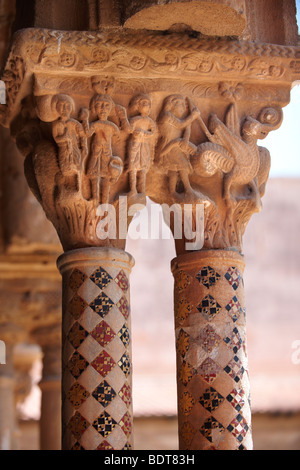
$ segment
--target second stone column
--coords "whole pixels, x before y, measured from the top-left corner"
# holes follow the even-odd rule
[[[252,450],[250,396],[247,358],[243,276],[244,264],[243,257],[236,252],[221,250],[209,250],[183,254],[173,260],[172,269],[175,280],[175,325],[177,360],[178,410],[179,428],[179,445],[182,450]]]

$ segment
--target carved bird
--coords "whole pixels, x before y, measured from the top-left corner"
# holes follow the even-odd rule
[[[257,146],[257,140],[265,138],[270,131],[280,126],[282,119],[282,111],[274,108],[264,108],[256,119],[248,115],[241,127],[238,117],[236,106],[233,102],[227,112],[225,119],[225,125],[214,113],[210,117],[208,129],[204,129],[206,134],[210,141],[200,144],[197,148],[197,152],[191,158],[191,163],[194,169],[195,173],[201,176],[213,176],[219,169],[224,173],[223,184],[223,195],[227,206],[232,198],[231,192],[231,188],[234,183],[242,185],[248,185],[249,192],[255,197],[265,189],[259,189],[264,186],[267,179],[270,168],[270,158],[265,148]],[[205,126],[201,119],[200,125]]]

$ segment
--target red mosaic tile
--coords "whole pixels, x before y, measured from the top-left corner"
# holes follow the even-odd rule
[[[116,334],[109,324],[104,321],[101,321],[93,330],[90,334],[102,347],[104,347],[112,341]]]
[[[121,289],[126,293],[129,287],[129,282],[127,277],[124,271],[122,269],[115,278],[114,280]]]
[[[113,368],[116,364],[116,363],[110,355],[104,350],[92,361],[91,366],[103,377],[105,377]]]

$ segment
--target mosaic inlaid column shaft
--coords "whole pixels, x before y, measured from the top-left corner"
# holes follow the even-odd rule
[[[63,277],[63,319],[62,332],[63,336],[62,369],[62,450],[120,450],[133,448],[132,409],[132,374],[129,291],[129,274],[134,263],[132,256],[122,250],[111,248],[87,248],[67,252],[58,259],[58,265]]]
[[[252,450],[250,395],[247,359],[243,275],[244,265],[243,257],[236,252],[220,250],[187,253],[172,260],[172,270],[175,280],[174,298],[175,306],[175,321],[177,364],[179,443],[181,450]]]
[[[0,437],[0,450],[13,450],[14,446],[15,415],[14,396],[15,383],[13,363],[13,346],[9,343],[6,347],[6,363],[0,365]]]

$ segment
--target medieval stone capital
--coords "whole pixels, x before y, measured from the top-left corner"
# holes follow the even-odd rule
[[[65,251],[90,246],[100,247],[107,246],[124,249],[128,225],[135,211],[144,206],[147,196],[156,202],[170,206],[174,204],[182,210],[185,204],[192,205],[193,226],[197,218],[195,207],[201,203],[204,208],[204,249],[242,249],[242,236],[249,218],[260,209],[270,167],[270,154],[259,143],[270,131],[279,127],[282,120],[282,109],[289,101],[291,85],[298,79],[300,68],[300,47],[276,45],[233,39],[212,38],[186,32],[139,31],[127,29],[110,28],[99,32],[69,32],[41,29],[27,29],[16,34],[3,76],[7,91],[6,104],[1,107],[2,124],[9,127],[25,160],[25,172],[29,185],[55,227]],[[182,242],[176,242],[177,253],[185,252]],[[110,232],[104,238],[99,227],[109,227]]]

